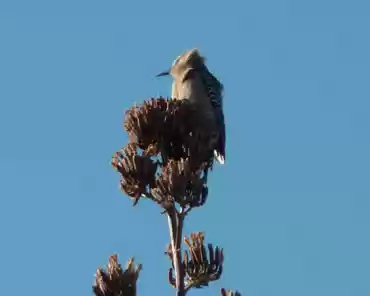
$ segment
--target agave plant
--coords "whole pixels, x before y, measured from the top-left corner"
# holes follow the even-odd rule
[[[129,143],[120,151],[115,153],[112,160],[112,166],[120,175],[120,182],[122,191],[133,200],[133,206],[137,205],[141,198],[151,200],[160,206],[163,214],[167,216],[171,241],[166,252],[171,262],[171,267],[168,273],[169,284],[175,288],[177,296],[184,296],[192,289],[198,289],[207,286],[212,282],[220,279],[223,271],[224,256],[223,249],[215,247],[211,244],[205,245],[205,236],[203,232],[191,234],[189,238],[183,238],[183,226],[184,220],[194,208],[202,207],[206,203],[209,192],[207,182],[207,176],[213,165],[213,151],[208,150],[210,138],[191,121],[195,110],[185,101],[168,100],[164,98],[148,100],[140,106],[135,106],[126,112],[124,127],[129,136]],[[137,296],[137,282],[142,266],[138,265],[134,266],[134,262],[132,258],[124,271],[118,261],[117,254],[110,258],[107,270],[98,269],[93,290],[96,296],[111,296],[115,295],[130,296]],[[221,289],[221,296],[240,296],[240,293]],[[183,241],[189,250],[183,252]]]

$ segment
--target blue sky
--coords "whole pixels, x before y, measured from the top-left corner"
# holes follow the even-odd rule
[[[176,57],[187,50],[197,46],[207,58],[209,67],[225,85],[224,103],[228,138],[226,167],[217,166],[210,178],[210,196],[205,208],[193,212],[186,223],[185,232],[206,231],[207,240],[224,247],[226,253],[224,274],[221,281],[194,295],[218,295],[220,287],[239,289],[244,295],[263,296],[285,296],[370,295],[370,156],[370,91],[369,87],[370,71],[370,2],[330,0],[294,1],[265,0],[261,1],[99,1],[92,0],[38,1],[0,1],[0,229],[1,233],[0,254],[2,291],[4,295],[55,295],[91,295],[91,286],[96,268],[105,265],[110,254],[119,253],[121,261],[126,262],[132,254],[144,267],[139,285],[140,295],[174,295],[166,280],[169,263],[163,253],[168,242],[166,220],[155,205],[144,201],[132,209],[131,203],[118,189],[119,177],[109,165],[112,154],[128,142],[122,127],[124,110],[152,96],[170,95],[170,78],[155,79],[154,75],[168,68]]]

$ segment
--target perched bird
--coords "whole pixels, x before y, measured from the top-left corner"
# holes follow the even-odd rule
[[[187,99],[193,104],[202,116],[197,118],[202,126],[202,129],[212,135],[211,148],[214,152],[215,159],[221,164],[225,164],[225,146],[226,140],[225,127],[225,123],[223,111],[223,86],[216,77],[212,75],[205,64],[205,58],[201,56],[197,49],[193,49],[178,57],[174,62],[170,70],[158,74],[157,77],[167,75],[171,75],[173,79],[172,92],[172,98],[179,100]]]

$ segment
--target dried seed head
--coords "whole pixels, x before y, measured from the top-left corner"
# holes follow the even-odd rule
[[[130,109],[126,112],[126,116],[124,126],[129,135],[130,142],[137,144],[141,148],[145,150],[149,145],[154,143],[158,141],[164,129],[165,125],[166,109],[167,111],[168,101],[162,97],[158,99],[152,99],[147,102],[144,102],[141,107],[136,106]]]
[[[134,259],[132,257],[129,261],[125,270],[123,270],[121,266],[118,262],[118,256],[113,254],[110,258],[107,270],[105,271],[102,269],[98,269],[96,275],[95,284],[93,287],[93,291],[96,296],[114,296],[119,295],[132,296],[136,296],[136,286],[139,275],[142,268],[140,264],[135,267],[133,263]]]
[[[153,162],[150,156],[146,156],[138,155],[136,149],[136,145],[131,143],[120,152],[117,152],[114,156],[112,162],[113,167],[121,174],[121,188],[126,194],[134,199],[134,204],[136,204],[142,194],[146,194],[148,191],[148,186],[154,183],[155,174],[157,169],[157,164]]]
[[[204,130],[198,129],[202,126],[197,121],[197,111],[188,100],[167,100],[163,98],[150,100],[132,108],[126,112],[125,127],[129,135],[130,143],[113,157],[112,164],[121,175],[121,187],[124,192],[133,199],[135,205],[141,196],[149,197],[159,204],[167,211],[177,203],[182,207],[186,208],[186,213],[192,208],[201,206],[205,203],[208,195],[207,178],[208,170],[212,168],[213,160],[213,149],[210,149],[210,135]],[[158,165],[162,168],[162,172],[157,172]],[[138,149],[144,150],[139,156]],[[159,155],[162,158],[160,162]]]
[[[148,146],[156,143],[157,147],[157,153],[161,153],[164,164],[169,159],[179,160],[182,158],[190,158],[192,171],[197,169],[201,166],[211,166],[213,161],[213,149],[210,149],[211,136],[205,131],[199,129],[200,125],[196,121],[198,111],[186,100],[167,100],[162,97],[157,99],[152,99],[144,103],[140,106],[135,106],[127,111],[124,126],[129,135],[130,142],[135,144],[141,149],[146,150]]]
[[[192,172],[190,166],[188,159],[181,159],[177,161],[171,159],[162,170],[161,174],[156,181],[155,188],[150,189],[152,194],[160,203],[164,202],[171,203],[175,202],[184,208],[189,207],[191,208],[205,204],[208,192],[205,181],[200,172]]]
[[[221,276],[223,267],[223,262],[224,258],[223,254],[223,250],[217,247],[215,248],[209,243],[207,249],[204,245],[204,233],[198,233],[196,234],[192,234],[190,238],[184,238],[184,243],[189,247],[189,252],[185,250],[183,265],[186,277],[187,285],[187,289],[193,288],[201,288],[208,285],[210,282],[218,280]],[[173,275],[173,268],[170,268],[169,273],[169,281],[172,285],[175,281]]]
[[[221,291],[221,296],[241,296],[241,294],[237,291],[228,290],[228,292],[226,289],[222,288]]]

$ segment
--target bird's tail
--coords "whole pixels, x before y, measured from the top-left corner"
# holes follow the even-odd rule
[[[226,164],[225,163],[225,156],[220,154],[217,150],[214,150],[214,156],[218,163],[222,165]]]

